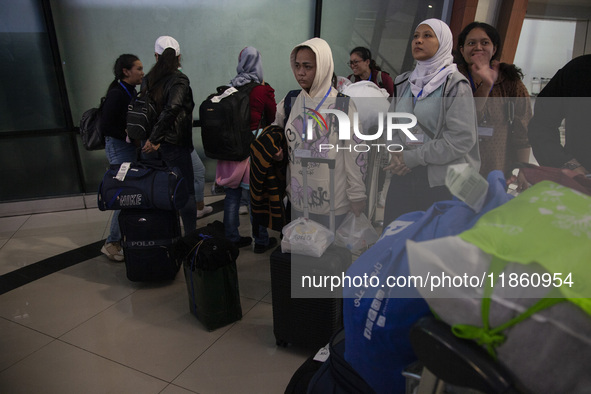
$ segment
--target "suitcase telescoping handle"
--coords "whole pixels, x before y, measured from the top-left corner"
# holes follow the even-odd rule
[[[309,162],[324,164],[328,164],[329,170],[329,193],[330,197],[329,202],[330,215],[329,222],[331,232],[335,233],[335,208],[334,203],[335,179],[334,175],[335,163],[335,159],[304,157],[300,158],[302,167],[303,185],[304,194],[303,203],[304,217],[309,219],[309,210],[307,190],[308,190],[307,168]]]

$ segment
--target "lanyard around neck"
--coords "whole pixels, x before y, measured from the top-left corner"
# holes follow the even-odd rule
[[[125,85],[120,81],[119,82],[120,86],[126,91],[130,98],[131,99],[133,98],[132,94],[131,94]]]
[[[482,82],[477,86],[476,86],[474,81],[469,70],[468,71],[468,77],[471,87],[473,94],[479,88],[482,83]],[[494,86],[494,82],[493,85],[490,90],[489,93],[492,92]]]
[[[302,139],[305,140],[306,136],[305,134],[306,130],[308,115],[306,111],[305,99],[305,95],[303,98],[304,116],[304,129],[302,133]],[[316,113],[324,103],[327,98],[332,90],[332,86],[330,86],[327,92],[319,103],[314,110]]]
[[[417,100],[422,96],[424,89],[423,87],[415,98],[414,96],[413,103],[413,108],[415,104],[416,105]],[[435,78],[436,75],[437,75],[447,67],[445,66],[442,67],[442,68],[438,70],[438,71],[431,79]]]
[[[318,111],[321,106],[322,106],[329,95],[332,89],[332,86],[330,86],[327,92],[322,99],[318,105],[316,106],[315,111]],[[305,106],[305,96],[304,98],[304,108]]]

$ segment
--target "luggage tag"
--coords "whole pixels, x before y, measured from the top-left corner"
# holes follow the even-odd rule
[[[215,96],[211,98],[211,102],[214,103],[218,103],[223,99],[229,96],[238,91],[237,89],[233,87],[230,87],[224,91],[221,95]]]
[[[126,162],[122,163],[118,172],[115,178],[120,181],[124,181],[126,175],[130,168],[131,163],[129,162]]]
[[[327,344],[327,345],[321,348],[315,355],[313,359],[316,361],[324,362],[328,359],[330,355],[329,344]]]

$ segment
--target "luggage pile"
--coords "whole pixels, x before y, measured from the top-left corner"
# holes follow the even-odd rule
[[[181,232],[178,209],[187,203],[189,196],[184,180],[178,168],[170,168],[160,161],[139,161],[129,162],[111,166],[104,175],[98,194],[98,206],[100,210],[121,210],[119,217],[119,224],[122,236],[121,243],[125,257],[126,272],[129,280],[144,282],[173,280],[179,270],[181,262],[175,251],[175,245],[181,236]]]

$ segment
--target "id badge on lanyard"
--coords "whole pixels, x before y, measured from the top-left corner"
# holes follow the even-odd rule
[[[492,137],[494,133],[494,128],[492,127],[478,126],[478,134],[479,138],[484,139],[492,138]]]
[[[478,136],[481,140],[485,139],[489,139],[493,137],[494,132],[494,128],[487,124],[486,114],[485,114],[481,123],[479,123],[478,128]]]

